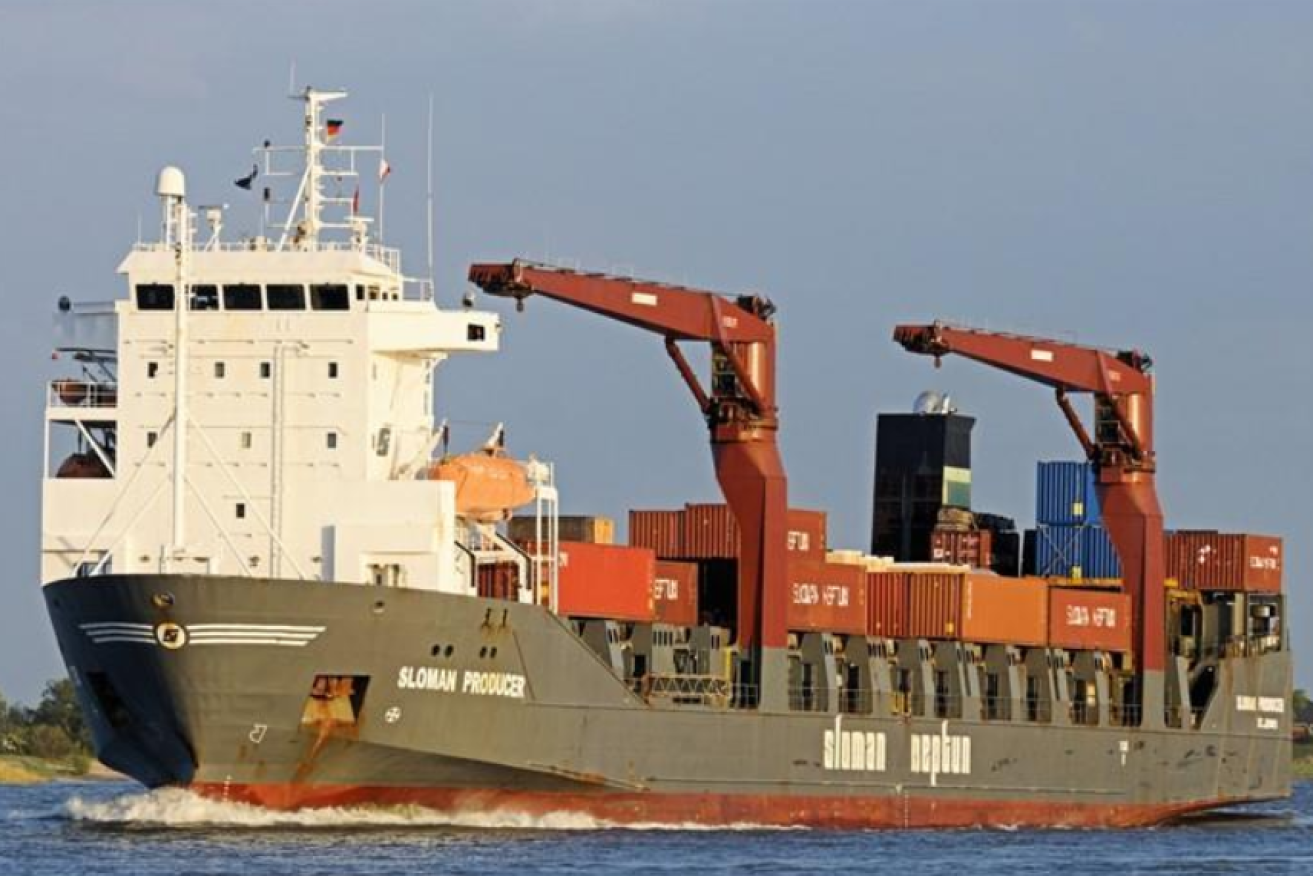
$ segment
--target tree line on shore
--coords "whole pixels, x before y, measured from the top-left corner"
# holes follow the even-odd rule
[[[83,771],[90,764],[92,748],[90,734],[79,707],[72,682],[67,677],[47,682],[37,705],[31,706],[8,702],[0,693],[0,754],[20,755],[67,762]]]

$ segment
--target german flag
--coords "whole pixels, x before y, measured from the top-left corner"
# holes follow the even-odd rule
[[[330,119],[326,121],[325,128],[326,139],[331,142],[337,138],[344,124],[342,120],[334,119]]]

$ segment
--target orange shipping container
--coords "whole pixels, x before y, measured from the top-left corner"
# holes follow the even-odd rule
[[[903,638],[907,636],[908,618],[908,574],[904,572],[878,572],[867,574],[868,635],[883,638]]]
[[[653,586],[653,595],[656,619],[660,622],[677,626],[694,627],[698,621],[698,569],[695,563],[657,561],[655,565],[655,578]]]
[[[650,549],[633,547],[574,542],[561,542],[559,548],[558,612],[564,616],[636,621],[652,621],[655,615],[652,584],[655,577],[655,555]]]
[[[963,573],[941,572],[913,572],[908,574],[908,624],[907,633],[909,638],[944,639],[958,638],[961,630],[960,616]]]
[[[962,587],[961,638],[968,642],[1025,645],[1043,645],[1047,641],[1048,585],[1042,578],[1012,578],[990,575],[966,575]]]
[[[1103,650],[1117,652],[1130,652],[1132,643],[1131,614],[1132,609],[1130,595],[1103,590],[1087,590],[1068,587],[1051,587],[1049,594],[1049,646],[1077,650]]]
[[[1177,580],[1183,588],[1197,590],[1279,592],[1282,586],[1283,560],[1283,543],[1281,538],[1261,535],[1229,534],[1207,531],[1175,531],[1166,536],[1167,576]]]
[[[654,551],[658,558],[679,558],[684,556],[682,545],[684,512],[679,510],[630,510],[629,515],[629,543],[633,546],[648,548]]]
[[[838,633],[865,634],[867,622],[867,599],[864,570],[861,566],[842,565],[795,558],[789,562],[789,588],[786,619],[788,629],[794,631],[814,631]]]

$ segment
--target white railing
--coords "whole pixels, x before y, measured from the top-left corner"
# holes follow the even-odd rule
[[[358,252],[383,263],[394,273],[400,273],[401,258],[399,249],[374,243],[357,244],[347,241],[322,241],[312,244],[293,245],[279,251],[275,241],[255,238],[242,241],[213,241],[194,248],[194,252],[339,252]],[[172,252],[172,246],[162,242],[136,242],[131,249],[135,252]]]
[[[53,408],[108,408],[117,406],[117,385],[110,383],[100,383],[74,379],[60,379],[49,382],[47,389],[47,406]]]

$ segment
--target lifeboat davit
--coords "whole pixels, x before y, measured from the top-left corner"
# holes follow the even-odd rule
[[[533,501],[534,491],[522,462],[503,456],[482,452],[459,455],[432,462],[425,471],[426,480],[449,480],[455,484],[457,514],[481,522],[495,522],[508,519],[514,509]]]

